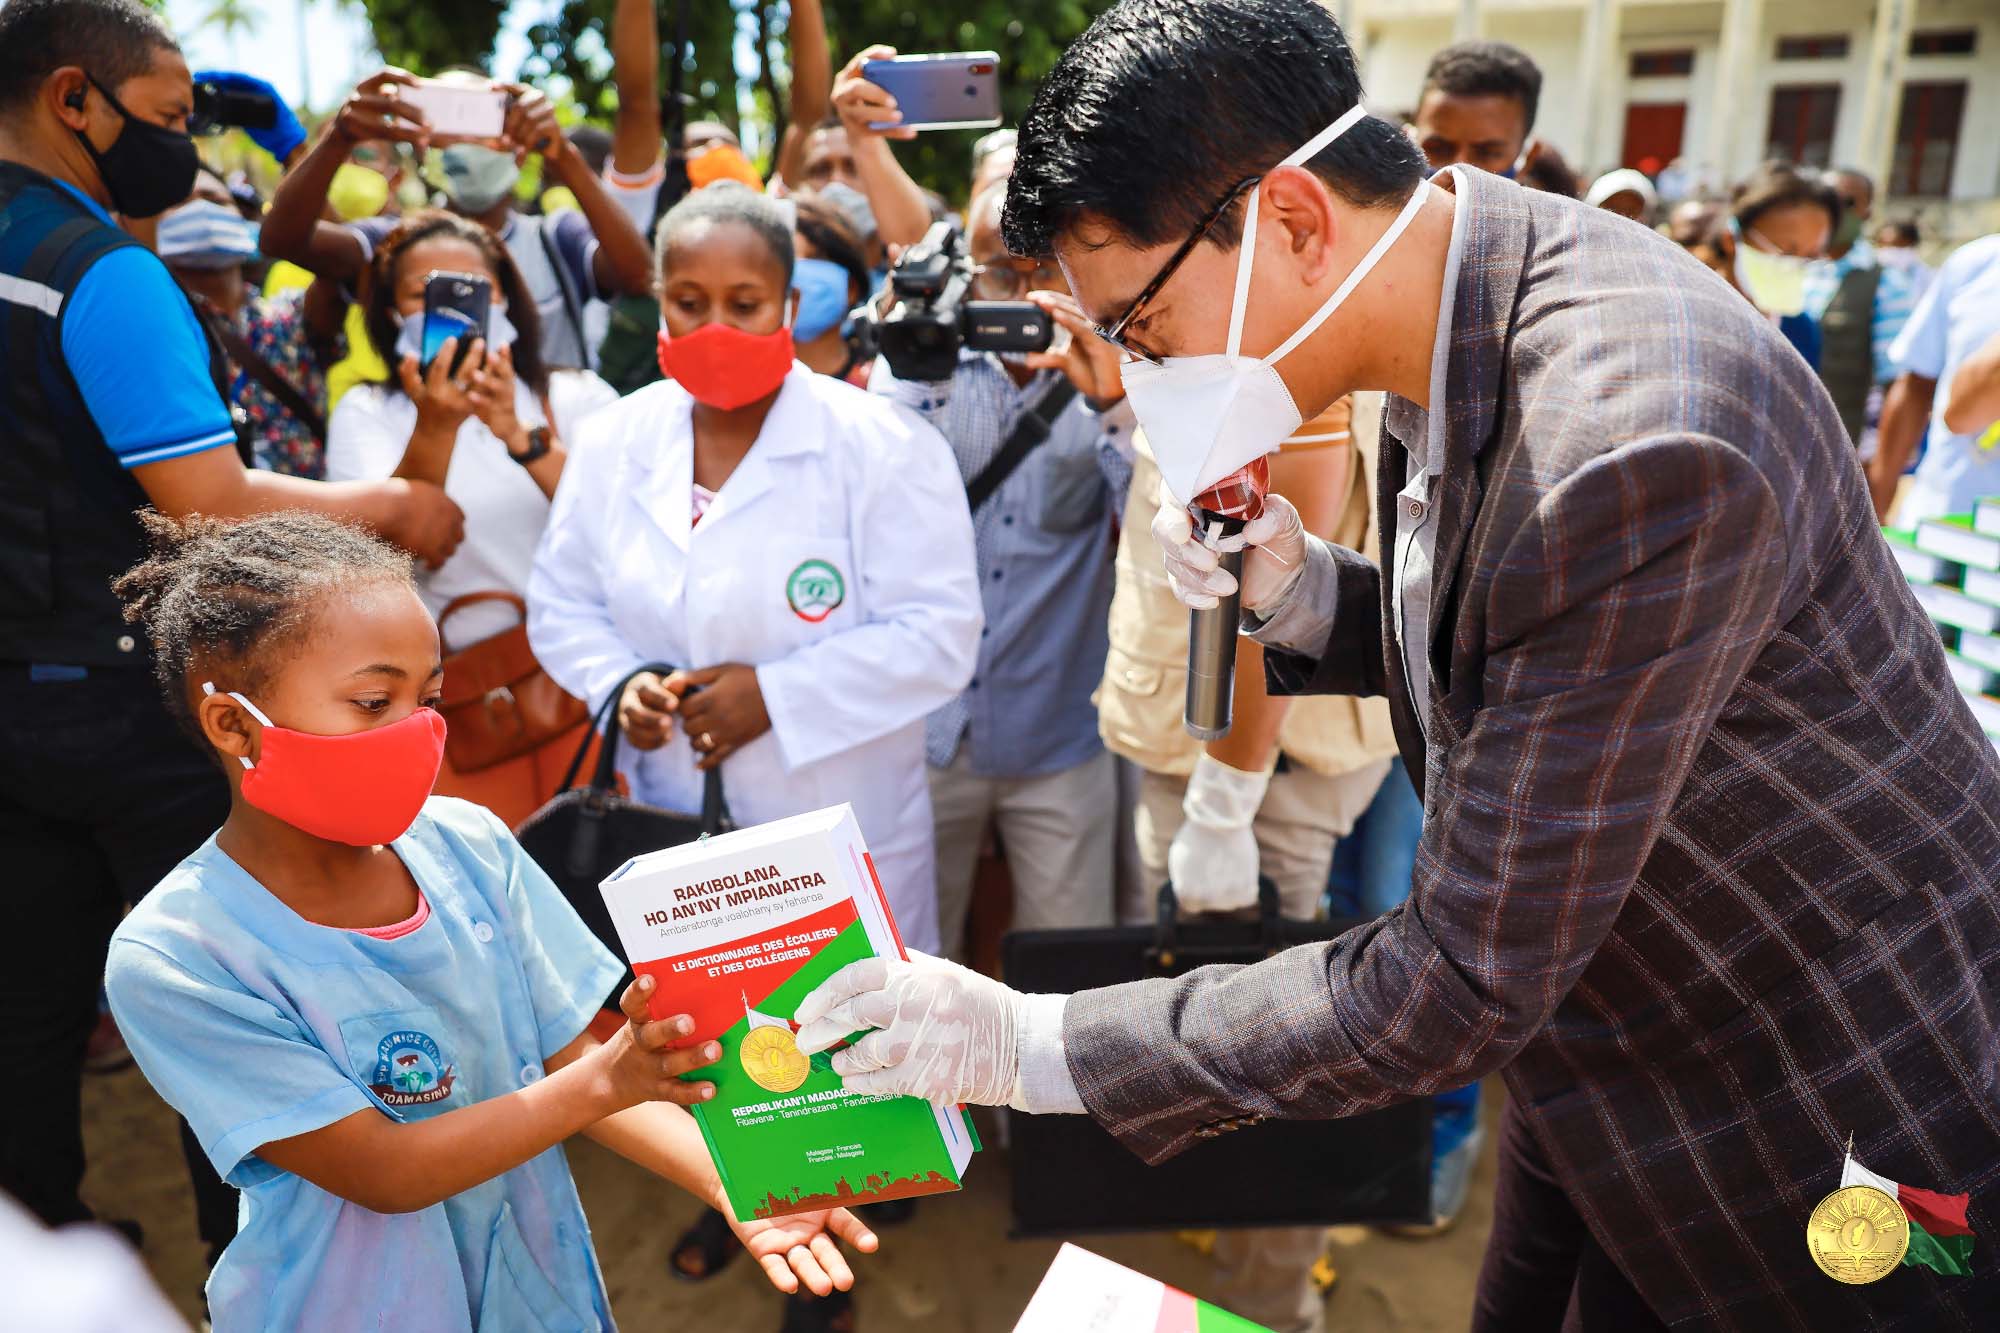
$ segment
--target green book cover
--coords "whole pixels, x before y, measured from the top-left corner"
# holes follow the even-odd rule
[[[714,1099],[692,1108],[737,1218],[744,1220],[956,1190],[977,1143],[967,1113],[911,1098],[857,1094],[845,1088],[825,1052],[808,1058],[796,1047],[794,1015],[803,998],[840,967],[871,956],[903,957],[902,946],[875,871],[849,807],[841,806],[634,858],[605,880],[600,888],[635,971],[656,977],[652,1016],[693,1015],[696,1028],[688,1043],[718,1039],[723,1057],[689,1077],[715,1082]]]

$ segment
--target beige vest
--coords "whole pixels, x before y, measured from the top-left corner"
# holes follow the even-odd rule
[[[1189,625],[1187,610],[1173,596],[1166,582],[1162,554],[1150,531],[1158,505],[1159,471],[1141,435],[1136,441],[1135,468],[1116,553],[1116,579],[1109,624],[1109,649],[1104,676],[1096,696],[1102,738],[1109,749],[1154,772],[1184,777],[1192,772],[1203,745],[1186,733],[1183,718]],[[1316,695],[1293,700],[1279,731],[1280,752],[1318,773],[1336,776],[1397,752],[1386,700]],[[1328,461],[1352,469],[1346,503],[1334,530],[1320,535],[1380,560],[1373,515],[1379,434],[1381,394],[1358,395],[1353,420],[1353,448],[1327,451]],[[1324,416],[1300,433],[1314,434],[1327,423]]]

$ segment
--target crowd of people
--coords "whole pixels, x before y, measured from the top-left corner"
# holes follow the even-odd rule
[[[739,824],[851,803],[910,948],[990,969],[996,933],[1148,922],[1166,882],[1188,912],[1243,912],[1269,880],[1287,917],[1380,917],[1410,897],[1426,815],[1384,698],[1267,693],[1263,644],[1242,639],[1229,734],[1202,744],[1181,725],[1189,625],[1154,516],[1169,488],[1125,391],[1124,366],[1052,257],[1010,254],[1004,225],[1019,144],[1010,128],[980,138],[968,180],[938,199],[898,163],[899,110],[856,53],[837,71],[818,0],[791,4],[789,126],[761,171],[724,123],[663,121],[655,5],[619,0],[608,35],[620,105],[612,127],[563,129],[540,90],[461,71],[438,79],[506,95],[503,131],[479,142],[435,135],[402,69],[365,78],[312,135],[261,79],[188,67],[162,23],[135,0],[7,0],[0,8],[0,434],[0,607],[6,680],[7,1056],[38,1091],[7,1099],[0,1188],[47,1225],[84,1221],[80,1078],[125,1047],[182,1120],[217,1329],[359,1327],[391,1289],[406,1327],[478,1327],[512,1304],[556,1327],[610,1316],[558,1142],[580,1131],[715,1205],[704,1149],[681,1114],[713,1049],[681,1050],[635,988],[610,1026],[595,1021],[619,968],[507,833],[547,800],[600,708],[623,733],[627,790],[648,805],[696,813],[714,773]],[[1429,172],[1487,172],[1654,229],[1710,267],[1817,372],[1866,470],[1878,516],[1960,513],[2000,488],[2000,236],[1971,242],[1934,270],[1862,173],[1766,162],[1718,199],[1674,197],[1664,168],[1611,170],[1586,185],[1536,124],[1542,73],[1516,48],[1482,40],[1439,51],[1384,154]],[[942,218],[963,228],[978,299],[1033,302],[1056,330],[1045,352],[960,351],[948,377],[905,380],[871,354],[850,311],[881,300],[896,260]],[[1306,533],[1378,561],[1409,558],[1411,538],[1378,526],[1379,432],[1424,428],[1363,390],[1287,433],[1268,466]],[[741,1225],[720,1205],[661,1257],[682,1278],[706,1280],[747,1249],[787,1296],[786,1329],[855,1327],[841,1247],[873,1249],[872,1230],[846,1211]],[[505,639],[574,706],[504,759],[453,747],[433,712],[460,664]],[[1223,1233],[1214,1248],[1216,1298],[1280,1333],[1323,1327],[1325,1231],[1300,1227]],[[388,1110],[368,1093],[384,1023],[450,1036],[462,1095],[431,1117]],[[276,123],[247,132],[283,171],[269,200],[205,164],[190,125],[196,83],[265,99]],[[1459,1216],[1483,1139],[1477,1080],[1434,1089],[1430,1235]],[[426,346],[427,279],[470,274],[492,293],[484,327]],[[434,919],[446,943],[419,957],[414,933]]]

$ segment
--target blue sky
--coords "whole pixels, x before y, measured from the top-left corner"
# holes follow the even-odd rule
[[[308,104],[314,111],[328,111],[357,80],[380,65],[361,7],[323,0],[254,0],[262,21],[256,33],[227,43],[215,32],[202,30],[201,21],[210,8],[209,0],[167,0],[167,14],[193,68],[234,68],[269,79],[291,105]],[[560,0],[515,0],[506,17],[493,68],[502,75],[513,75],[526,52],[525,29],[559,8]],[[300,39],[302,10],[306,48],[311,54],[309,69],[302,68]]]

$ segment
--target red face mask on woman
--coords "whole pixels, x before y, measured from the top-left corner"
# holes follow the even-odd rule
[[[425,707],[390,725],[348,735],[325,736],[277,726],[241,693],[229,692],[262,725],[259,761],[238,757],[246,770],[241,789],[248,804],[313,836],[361,848],[391,842],[408,831],[435,785],[444,752],[446,723],[438,711]],[[203,683],[204,694],[216,693],[212,684]]]
[[[794,361],[794,345],[790,323],[766,335],[751,334],[722,322],[712,322],[678,338],[668,332],[663,318],[658,336],[658,358],[663,374],[681,384],[697,401],[719,410],[733,410],[768,397],[780,388]]]

